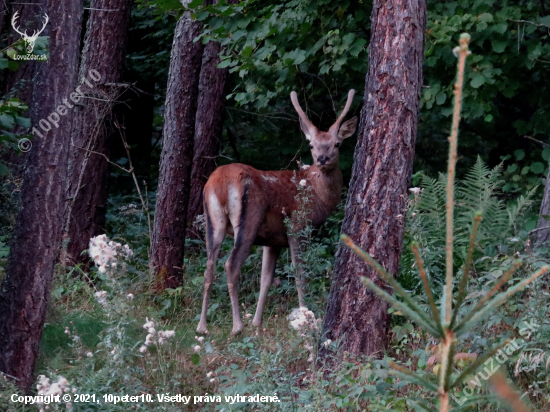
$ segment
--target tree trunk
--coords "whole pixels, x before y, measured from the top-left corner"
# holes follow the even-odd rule
[[[163,139],[153,233],[150,267],[156,272],[159,286],[166,287],[174,287],[182,280],[183,249],[187,220],[187,207],[189,196],[191,167],[193,158],[193,152],[195,121],[203,46],[200,41],[193,41],[201,32],[203,26],[200,22],[192,20],[190,13],[186,12],[180,19],[176,27],[172,49],[165,108]],[[189,0],[184,0],[184,5],[188,4]]]
[[[39,64],[34,89],[31,116],[35,136],[27,163],[21,194],[21,206],[16,225],[5,275],[0,290],[0,370],[19,379],[18,385],[27,392],[33,382],[34,366],[39,353],[39,347],[54,268],[61,241],[65,203],[65,187],[71,127],[70,110],[59,116],[58,127],[53,124],[63,100],[75,91],[78,71],[78,61],[83,9],[82,0],[67,0],[63,1],[45,0],[44,11],[48,13],[50,21],[45,31],[49,33],[50,59]],[[41,128],[47,121],[52,127],[48,132]]]
[[[536,229],[537,230],[536,241],[535,243],[539,246],[542,246],[550,240],[550,166],[549,168],[549,173],[546,179],[543,198],[539,213],[539,218]]]
[[[424,0],[399,0],[389,1],[375,0],[371,17],[372,26],[368,70],[359,132],[342,230],[382,265],[391,274],[397,274],[403,242],[404,218],[406,214],[407,188],[412,172],[422,78],[422,66],[426,20],[426,5]],[[337,253],[324,328],[327,338],[336,341],[342,338],[341,351],[364,355],[382,355],[385,345],[389,322],[386,303],[380,300],[359,281],[361,276],[377,279],[376,273],[342,244]]]
[[[82,251],[88,248],[90,238],[104,232],[107,199],[108,163],[104,157],[89,151],[101,153],[109,157],[109,147],[114,139],[120,140],[118,132],[113,125],[112,111],[117,99],[125,91],[115,84],[120,81],[123,68],[128,34],[127,32],[133,0],[93,0],[87,26],[83,52],[79,75],[79,87],[89,98],[83,99],[75,105],[71,137],[71,148],[69,158],[69,179],[67,183],[67,196],[69,200],[65,226],[65,238],[70,240],[67,246],[66,256],[62,256],[62,263],[72,265],[89,261],[87,256],[80,255]]]
[[[216,167],[215,158],[218,154],[220,146],[220,137],[223,129],[225,106],[225,87],[228,73],[228,69],[219,69],[215,66],[220,62],[218,55],[222,46],[217,42],[210,41],[205,47],[200,75],[199,93],[196,118],[194,142],[194,154],[191,178],[191,184],[188,207],[187,218],[188,228],[186,237],[195,238],[199,237],[192,225],[196,217],[203,213],[203,199],[202,195],[203,189],[210,175]]]

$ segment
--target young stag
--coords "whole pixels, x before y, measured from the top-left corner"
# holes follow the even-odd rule
[[[299,250],[300,240],[295,236],[288,236],[284,221],[286,215],[291,217],[298,207],[296,196],[298,192],[296,183],[303,180],[312,187],[310,220],[315,227],[321,225],[333,211],[340,201],[342,188],[342,175],[338,166],[339,146],[344,139],[350,137],[356,130],[357,116],[341,124],[352,103],[355,91],[350,89],[344,110],[328,132],[319,131],[308,118],[300,106],[295,92],[291,92],[291,102],[299,115],[301,129],[309,142],[314,164],[306,170],[292,171],[260,171],[244,164],[231,164],[217,168],[210,177],[204,188],[204,210],[206,221],[207,268],[205,272],[205,284],[201,316],[197,332],[204,333],[207,329],[206,317],[209,297],[215,277],[216,264],[223,239],[227,233],[234,238],[234,247],[225,267],[232,308],[233,324],[232,334],[242,331],[238,300],[238,289],[240,270],[253,245],[263,245],[260,295],[253,323],[257,327],[261,326],[263,309],[281,249],[289,246],[293,264],[297,271],[296,284],[300,306],[305,306]]]

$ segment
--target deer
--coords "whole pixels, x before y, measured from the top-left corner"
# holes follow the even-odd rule
[[[33,53],[36,41],[40,34],[45,30],[46,26],[49,21],[49,18],[47,14],[45,14],[44,24],[43,24],[42,28],[38,30],[34,30],[33,35],[29,36],[26,31],[22,32],[16,27],[16,22],[19,16],[19,12],[15,12],[12,19],[12,26],[17,33],[22,36],[25,44],[26,49],[29,54]]]
[[[289,248],[293,265],[296,271],[296,286],[300,308],[305,306],[302,262],[299,255],[300,237],[289,235],[285,222],[285,216],[291,217],[298,207],[296,196],[298,192],[297,182],[311,186],[308,218],[314,228],[324,223],[340,202],[343,183],[342,173],[339,168],[339,148],[343,140],[353,135],[357,125],[357,116],[342,123],[351,106],[355,92],[352,88],[348,93],[347,102],[341,114],[327,132],[320,131],[309,119],[300,106],[296,92],[291,92],[291,101],[299,117],[300,128],[308,141],[314,164],[301,170],[261,171],[247,165],[235,163],[218,167],[210,176],[203,190],[203,199],[206,228],[207,265],[205,270],[202,309],[197,333],[207,333],[207,309],[212,286],[215,279],[216,266],[222,242],[227,234],[234,239],[234,246],[225,266],[233,320],[232,334],[240,333],[243,329],[238,301],[238,288],[241,267],[250,253],[253,245],[263,246],[263,250],[259,298],[252,324],[255,328],[261,326],[264,307],[269,289],[273,279],[277,260],[283,248]]]

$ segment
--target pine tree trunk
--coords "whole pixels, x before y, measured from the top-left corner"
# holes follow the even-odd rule
[[[72,265],[88,261],[87,256],[80,255],[82,251],[88,248],[90,238],[104,232],[107,199],[108,163],[104,157],[89,151],[101,153],[109,157],[109,149],[114,139],[120,141],[117,130],[113,124],[113,109],[119,97],[125,90],[114,84],[120,81],[124,63],[131,7],[134,0],[94,0],[91,4],[91,11],[87,26],[83,52],[79,75],[79,87],[90,98],[84,98],[75,105],[71,137],[72,139],[69,160],[69,178],[66,196],[69,200],[65,226],[65,238],[70,240],[67,246],[66,256],[62,256],[62,263]]]
[[[372,23],[368,70],[358,139],[342,230],[392,274],[397,275],[402,248],[407,197],[407,188],[412,172],[422,78],[422,66],[426,20],[426,5],[424,0],[397,0],[389,1],[375,0],[371,17]],[[327,338],[336,341],[343,339],[339,350],[356,354],[381,356],[385,346],[389,323],[387,305],[364,287],[360,281],[361,276],[377,279],[376,273],[342,244],[337,253],[324,328]]]
[[[201,33],[202,23],[193,20],[187,11],[180,19],[176,27],[172,49],[166,98],[163,139],[153,233],[150,265],[156,274],[159,287],[175,287],[182,280],[183,251],[187,220],[187,209],[190,186],[190,178],[193,155],[195,120],[203,46],[200,41],[192,41]],[[190,1],[185,0],[184,5]]]
[[[550,240],[550,167],[549,169],[549,173],[547,177],[544,192],[543,198],[539,213],[539,218],[536,229],[537,229],[536,236],[536,243],[538,246],[542,246]]]
[[[203,189],[210,175],[216,167],[215,158],[218,154],[220,146],[220,139],[223,127],[225,107],[225,87],[228,73],[228,69],[220,69],[216,67],[220,60],[218,56],[222,46],[216,42],[210,42],[205,46],[200,75],[199,93],[196,118],[194,142],[194,154],[191,178],[191,184],[188,207],[187,218],[188,228],[186,237],[195,238],[199,237],[192,225],[196,217],[203,213]]]
[[[54,268],[60,247],[65,206],[65,187],[71,128],[70,112],[59,116],[58,127],[52,126],[51,130],[46,132],[40,128],[39,121],[43,124],[75,90],[78,71],[78,61],[83,8],[82,0],[66,0],[62,2],[46,0],[44,10],[48,13],[50,21],[46,29],[49,39],[50,59],[39,64],[34,88],[31,114],[32,124],[42,135],[35,134],[32,150],[27,154],[28,158],[21,195],[21,206],[16,225],[6,271],[0,290],[0,370],[19,379],[18,385],[27,392],[33,382],[34,366],[39,353],[39,347]]]

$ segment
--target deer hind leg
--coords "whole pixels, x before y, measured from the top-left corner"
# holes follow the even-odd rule
[[[260,294],[254,319],[252,325],[256,327],[260,327],[262,323],[262,319],[263,311],[268,292],[272,281],[276,266],[276,263],[281,251],[281,247],[275,247],[263,246],[263,253],[261,279]]]
[[[205,282],[204,286],[203,301],[200,321],[197,330],[198,333],[205,333],[207,330],[207,321],[206,321],[208,305],[211,289],[216,277],[215,277],[217,261],[221,246],[225,236],[225,230],[228,219],[219,202],[215,194],[211,194],[208,199],[205,199],[204,210],[206,221],[206,237],[207,259],[207,267],[204,276]]]
[[[303,269],[303,262],[300,256],[301,251],[300,248],[300,244],[302,240],[300,237],[292,236],[288,236],[289,243],[289,247],[291,254],[291,259],[296,272],[296,278],[295,278],[298,297],[300,307],[306,307],[304,298],[306,282],[305,284],[305,277]]]
[[[250,213],[248,198],[248,187],[246,186],[240,190],[235,187],[230,186],[228,200],[229,217],[234,233],[234,247],[229,258],[226,262],[225,267],[227,276],[228,288],[230,296],[232,308],[233,325],[232,334],[236,334],[242,331],[243,326],[241,322],[238,295],[240,271],[242,266],[249,255],[255,240],[258,229],[263,218],[263,212],[255,208],[254,213]]]

